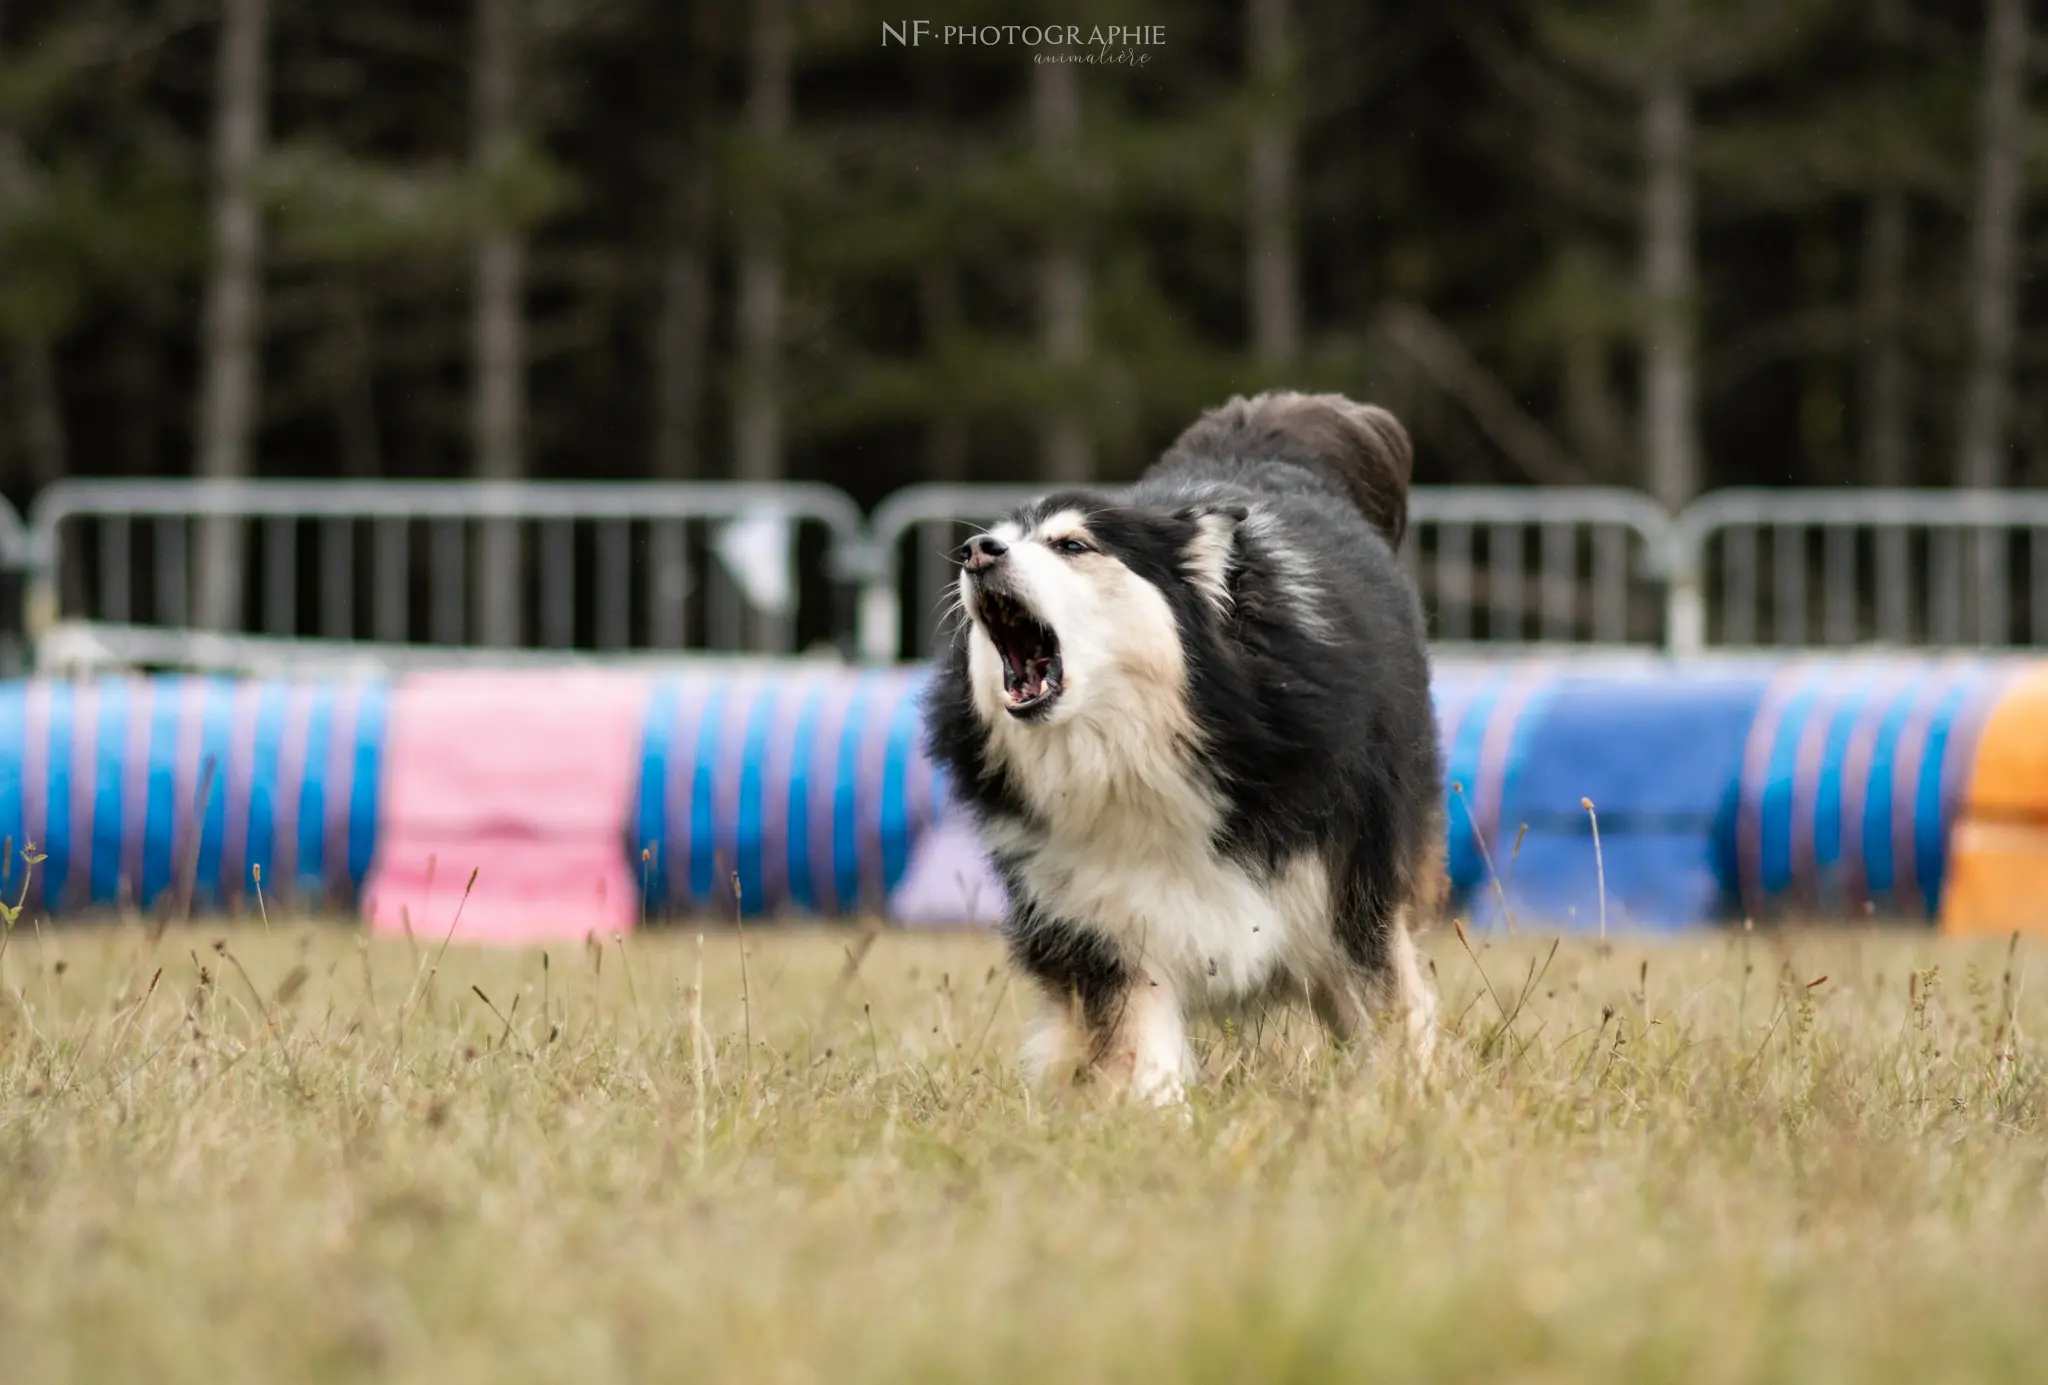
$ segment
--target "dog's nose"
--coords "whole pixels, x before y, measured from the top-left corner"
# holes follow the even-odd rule
[[[980,571],[992,566],[1007,553],[1007,545],[993,535],[981,534],[968,541],[959,551],[960,562],[968,571]]]

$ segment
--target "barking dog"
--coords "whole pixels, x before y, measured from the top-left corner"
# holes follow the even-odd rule
[[[1275,999],[1304,998],[1334,1037],[1347,1040],[1379,1015],[1400,1016],[1411,1053],[1426,1063],[1433,1045],[1435,996],[1419,965],[1410,930],[1442,900],[1442,785],[1422,613],[1393,555],[1405,528],[1412,447],[1392,414],[1336,396],[1269,393],[1215,408],[1190,427],[1134,487],[1117,497],[1081,491],[1051,494],[970,541],[959,553],[962,624],[932,683],[928,741],[979,825],[1011,898],[1003,930],[1014,962],[1042,988],[1047,1005],[1026,1046],[1034,1075],[1084,1063],[1141,1098],[1177,1100],[1194,1073],[1186,1019]]]

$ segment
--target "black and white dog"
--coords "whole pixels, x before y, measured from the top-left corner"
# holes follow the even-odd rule
[[[1049,1001],[1026,1046],[1033,1075],[1084,1063],[1141,1098],[1176,1101],[1194,1072],[1185,1020],[1271,1000],[1305,999],[1335,1038],[1348,1039],[1376,1016],[1400,1013],[1411,1053],[1425,1063],[1434,1044],[1435,1000],[1410,934],[1442,902],[1442,788],[1424,626],[1416,594],[1393,556],[1405,529],[1412,446],[1392,414],[1339,396],[1268,393],[1205,413],[1131,489],[1115,497],[1082,491],[1051,494],[972,539],[959,553],[962,622],[930,688],[928,745],[977,821],[1011,898],[1004,931],[1012,957]]]

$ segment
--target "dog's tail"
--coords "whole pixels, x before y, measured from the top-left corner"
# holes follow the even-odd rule
[[[1221,462],[1283,461],[1303,467],[1337,486],[1394,548],[1405,534],[1414,450],[1406,430],[1389,411],[1339,395],[1273,391],[1247,398],[1236,397],[1204,414],[1182,433],[1165,455]]]

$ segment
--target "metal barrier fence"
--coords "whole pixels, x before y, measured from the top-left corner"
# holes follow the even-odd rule
[[[1033,485],[917,485],[888,496],[868,520],[845,493],[822,484],[164,481],[70,480],[47,489],[31,507],[29,525],[0,501],[0,581],[28,589],[25,603],[0,590],[0,609],[22,612],[40,665],[169,664],[262,670],[310,660],[328,665],[646,659],[690,654],[775,655],[828,641],[874,663],[929,653],[953,571],[949,554],[970,533],[1041,490]],[[1616,647],[1675,652],[1879,643],[1897,646],[2048,646],[2048,492],[1736,490],[1709,494],[1669,519],[1644,496],[1620,489],[1418,488],[1401,559],[1418,582],[1436,637],[1446,645]],[[28,663],[18,627],[0,630],[0,673]]]
[[[812,484],[189,481],[146,482],[79,480],[51,486],[30,508],[35,622],[45,629],[83,620],[103,647],[163,650],[164,630],[251,636],[274,642],[366,643],[394,648],[469,646],[613,654],[684,649],[778,654],[845,629],[854,592],[837,564],[860,549],[864,518],[837,488]]]
[[[1657,645],[1665,620],[1660,574],[1671,526],[1666,516],[1642,494],[1622,490],[1438,487],[1411,492],[1409,533],[1401,548],[1401,560],[1418,583],[1434,631],[1445,643]],[[925,653],[931,649],[952,575],[949,553],[975,530],[1043,489],[1027,486],[933,485],[909,487],[890,496],[875,511],[868,531],[873,550],[867,594],[863,601],[860,648],[871,661]]]
[[[1674,653],[1689,654],[1709,648],[1844,646],[1875,643],[1905,647],[2048,647],[2048,493],[2017,491],[1830,491],[1788,490],[1727,490],[1700,497],[1673,521],[1669,578],[1670,644]]]
[[[1435,635],[1445,643],[1654,646],[1662,642],[1664,623],[1661,575],[1671,525],[1665,514],[1642,494],[1616,489],[1525,490],[1517,488],[1419,488],[1411,497],[1409,534],[1400,558],[1417,581]]]

